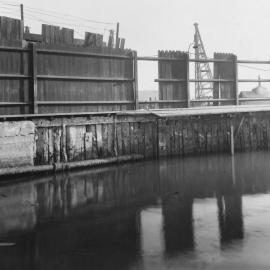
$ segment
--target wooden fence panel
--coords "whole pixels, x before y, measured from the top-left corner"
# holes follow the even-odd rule
[[[58,44],[73,45],[74,39],[74,30],[72,29],[65,28],[61,28],[57,26],[42,24],[42,39],[45,44]]]
[[[0,16],[0,43],[3,47],[3,45],[8,45],[21,44],[22,39],[21,32],[21,22],[20,20],[7,17],[3,16]]]
[[[58,112],[67,112],[117,110],[133,109],[134,105],[133,82],[132,83],[133,71],[133,62],[132,58],[113,58],[90,56],[66,55],[51,53],[38,53],[37,68],[37,75],[43,77],[38,79],[38,93],[39,113]],[[131,51],[127,50],[117,50],[106,48],[88,48],[81,51],[88,52],[99,53],[109,55],[113,55],[117,54],[131,57]],[[58,76],[73,78],[74,79],[62,79]],[[54,46],[49,48],[59,50],[59,47]],[[97,78],[97,80],[91,81],[86,78]],[[100,81],[98,80],[106,77],[106,81]],[[52,76],[52,78],[44,77],[41,76]],[[85,102],[85,104],[81,104],[78,102]],[[112,103],[119,101],[119,104]],[[54,102],[49,105],[48,102]],[[78,77],[82,79],[77,80]],[[74,101],[74,104],[70,104]]]
[[[159,80],[166,79],[178,79],[184,81],[174,81],[176,82],[168,81],[159,81],[159,100],[178,100],[183,102],[169,104],[158,104],[162,108],[179,108],[187,106],[188,98],[187,90],[188,88],[188,84],[187,80],[188,74],[188,67],[187,63],[188,59],[188,54],[184,52],[176,51],[159,51],[158,55],[161,59],[162,57],[166,58],[179,59],[179,61],[162,61],[164,60],[158,62],[158,72]]]
[[[49,46],[39,45],[37,49],[37,57],[35,61],[37,66],[37,104],[35,113],[77,112],[98,111],[125,110],[134,109],[134,104],[133,65],[132,52],[129,50],[117,50],[106,48],[90,48],[83,49],[82,52],[95,53],[95,56],[74,55],[55,53],[38,52],[40,48],[60,51],[60,46]],[[34,112],[32,78],[33,73],[32,50],[30,45],[28,52],[19,48],[16,50],[0,50],[0,75],[8,74],[7,78],[0,78],[0,114],[17,114],[30,113]],[[116,58],[110,57],[100,57],[99,54],[116,55]],[[69,47],[70,52],[74,52],[74,47]],[[118,55],[123,55],[125,58],[117,58]],[[108,78],[104,81],[99,80],[103,78]],[[22,74],[26,78],[19,78]],[[77,77],[83,78],[78,80]]]
[[[7,50],[0,51],[0,74],[7,76],[0,79],[0,114],[16,114],[29,113],[29,106],[24,103],[29,103],[29,85],[28,80],[24,78],[20,78],[20,74],[21,75],[29,76],[29,57],[28,53],[20,50],[22,46],[21,24],[21,20],[0,16],[0,46],[19,48],[14,50],[6,51]],[[11,77],[8,75],[14,75],[18,77]]]
[[[8,52],[6,51],[0,51],[0,74],[7,74],[6,78],[0,78],[0,102],[7,104],[4,106],[0,106],[0,114],[15,114],[30,113],[29,106],[23,103],[29,103],[30,99],[29,87],[29,83],[28,79],[24,78],[19,78],[20,74],[21,75],[29,76],[29,56],[27,52],[13,51]],[[8,75],[11,74],[19,77],[15,78],[10,78]]]
[[[51,25],[42,24],[42,35],[32,35],[31,40],[35,44],[23,41],[22,22],[16,19],[0,16],[0,114],[48,113],[123,110],[134,109],[135,104],[134,95],[133,64],[132,51],[123,49],[125,40],[121,39],[121,49],[104,47],[103,36],[95,33],[85,33],[85,40],[74,40],[74,30]]]
[[[214,79],[218,79],[231,80],[231,82],[214,82],[214,86],[213,97],[215,99],[221,98],[219,99],[236,99],[236,94],[237,90],[236,87],[237,83],[235,81],[237,77],[236,72],[237,74],[235,62],[237,61],[237,56],[233,54],[218,53],[214,53],[214,58],[216,59],[233,60],[230,62],[215,62],[214,65]],[[223,102],[219,102],[219,106],[220,105],[233,105],[237,102],[235,101],[221,101]],[[213,105],[218,105],[217,102]]]

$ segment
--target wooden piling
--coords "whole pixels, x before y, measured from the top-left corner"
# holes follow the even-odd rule
[[[30,86],[32,98],[32,112],[35,114],[39,113],[38,112],[38,105],[37,100],[38,102],[37,85],[37,52],[36,45],[37,44],[33,43],[31,45],[31,64],[32,72],[31,77],[32,75],[31,82],[31,86]]]
[[[233,157],[234,155],[234,127],[232,122],[230,125],[230,153]]]
[[[138,90],[138,70],[137,63],[138,65],[137,56],[137,52],[135,51],[134,50],[132,54],[133,58],[133,93],[135,106],[134,107],[135,110],[139,109],[139,105]]]

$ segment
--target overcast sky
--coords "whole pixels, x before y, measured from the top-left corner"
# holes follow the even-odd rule
[[[40,32],[40,23],[36,19],[47,20],[53,22],[59,22],[60,26],[70,27],[74,23],[77,35],[83,35],[81,25],[85,25],[89,27],[98,27],[92,31],[104,33],[104,28],[115,28],[115,24],[104,25],[81,21],[77,22],[71,17],[62,18],[50,17],[39,13],[33,9],[39,9],[82,17],[99,21],[120,23],[120,36],[126,38],[126,47],[137,50],[139,55],[155,55],[159,49],[170,50],[187,50],[189,45],[193,40],[194,29],[193,22],[198,22],[208,56],[212,58],[213,52],[229,52],[237,54],[239,59],[270,59],[270,0],[264,0],[181,0],[138,0],[134,1],[128,0],[48,0],[44,1],[34,0],[17,1],[25,5],[25,11],[26,23],[30,25],[32,31]],[[154,78],[148,81],[143,79],[145,89],[153,86],[152,82]],[[146,64],[141,70],[151,70],[150,64]],[[2,9],[2,14],[10,11],[7,9]],[[259,72],[263,77],[267,76],[265,72]],[[0,4],[0,8],[5,6]],[[249,71],[245,71],[247,75]]]

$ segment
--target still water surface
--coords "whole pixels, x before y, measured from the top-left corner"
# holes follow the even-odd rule
[[[0,188],[0,269],[28,270],[35,269],[41,270],[124,269],[270,269],[270,153],[263,152],[237,154],[233,159],[228,155],[217,155],[169,159],[157,161],[140,162],[61,174],[55,176],[25,177],[23,182],[1,183]]]

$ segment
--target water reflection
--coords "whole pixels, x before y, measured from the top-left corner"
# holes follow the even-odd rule
[[[236,193],[231,195],[218,195],[217,198],[218,211],[219,221],[220,235],[221,243],[225,243],[235,239],[242,239],[244,234],[243,229],[242,203],[241,194]]]
[[[0,255],[1,269],[145,269],[173,269],[186,268],[195,269],[205,265],[209,268],[220,265],[226,252],[231,252],[230,245],[243,245],[243,239],[249,223],[249,216],[256,214],[253,210],[248,214],[245,223],[243,216],[243,195],[268,192],[270,183],[268,179],[270,154],[265,152],[239,154],[233,159],[227,155],[219,155],[203,157],[193,157],[134,163],[37,178],[32,181],[0,186],[0,242],[16,242],[16,247],[0,247]],[[215,239],[215,227],[219,232],[219,244]],[[248,261],[250,255],[240,249],[243,254]],[[216,261],[210,259],[215,255]],[[266,214],[270,211],[265,207]],[[258,196],[259,202],[263,198]],[[219,253],[218,249],[225,253]]]
[[[244,236],[243,220],[242,209],[242,196],[241,192],[242,186],[242,181],[237,181],[236,177],[235,164],[235,160],[233,156],[231,159],[231,177],[225,182],[218,186],[216,197],[217,197],[218,215],[219,220],[220,238],[221,244],[223,245],[230,242],[235,239],[242,239]]]
[[[172,195],[173,196],[165,197],[162,201],[162,206],[163,224],[165,243],[165,248],[167,255],[173,256],[175,254],[183,250],[193,249],[194,243],[192,213],[193,198],[189,196],[182,195],[177,192]]]

